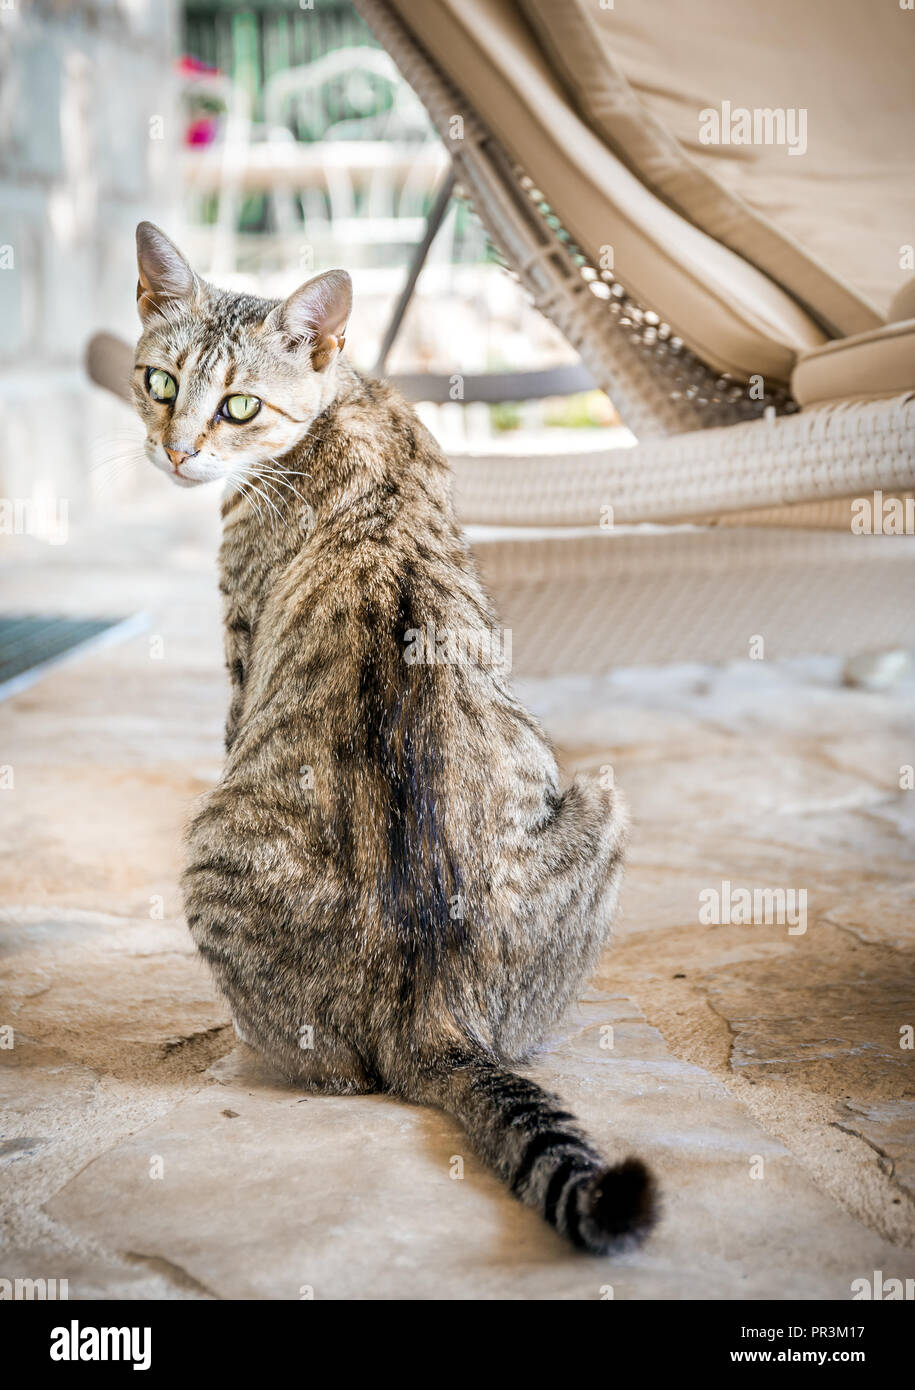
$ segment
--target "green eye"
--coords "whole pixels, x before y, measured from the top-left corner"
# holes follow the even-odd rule
[[[256,415],[260,408],[261,402],[259,398],[248,395],[237,394],[227,398],[223,405],[223,413],[232,420],[238,422],[248,421]]]
[[[171,375],[160,369],[150,369],[147,375],[147,385],[150,395],[156,400],[162,402],[169,402],[174,400],[177,394],[177,383]]]

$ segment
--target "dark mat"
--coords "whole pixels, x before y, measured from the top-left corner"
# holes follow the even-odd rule
[[[0,616],[0,699],[4,699],[37,680],[48,670],[62,661],[80,655],[100,645],[122,640],[140,630],[146,625],[145,615],[108,619],[6,614]]]

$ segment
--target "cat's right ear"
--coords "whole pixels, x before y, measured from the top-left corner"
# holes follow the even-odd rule
[[[308,352],[313,370],[325,371],[344,346],[347,323],[352,309],[353,296],[350,276],[339,268],[317,275],[300,287],[283,303],[275,307],[265,319],[265,327],[268,332],[277,334],[287,348],[296,351],[303,349]]]
[[[198,288],[197,279],[188,263],[174,244],[159,228],[146,220],[138,224],[136,234],[138,267],[137,306],[140,317],[143,322],[156,315],[168,317],[170,305],[195,297]]]

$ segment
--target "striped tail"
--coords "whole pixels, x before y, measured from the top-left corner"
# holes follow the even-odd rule
[[[650,1172],[641,1161],[631,1157],[614,1166],[608,1166],[559,1099],[530,1080],[505,1070],[482,1056],[465,1056],[430,1080],[424,1097],[460,1119],[479,1155],[499,1173],[522,1202],[540,1212],[544,1219],[579,1249],[600,1255],[620,1250],[644,1237],[655,1221],[657,1192]]]

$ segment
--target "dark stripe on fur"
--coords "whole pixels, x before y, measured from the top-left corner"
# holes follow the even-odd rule
[[[545,1130],[532,1137],[526,1148],[519,1166],[511,1182],[511,1189],[517,1194],[531,1176],[539,1159],[552,1156],[559,1150],[570,1146],[582,1148],[582,1141],[571,1134],[553,1130]]]
[[[656,1193],[650,1173],[638,1160],[630,1159],[610,1168],[581,1131],[575,1118],[561,1107],[557,1098],[530,1080],[507,1071],[488,1058],[454,1054],[430,1080],[421,1098],[435,1101],[462,1121],[478,1153],[502,1175],[518,1199],[538,1212],[577,1248],[592,1253],[608,1253],[644,1236],[655,1220]]]

